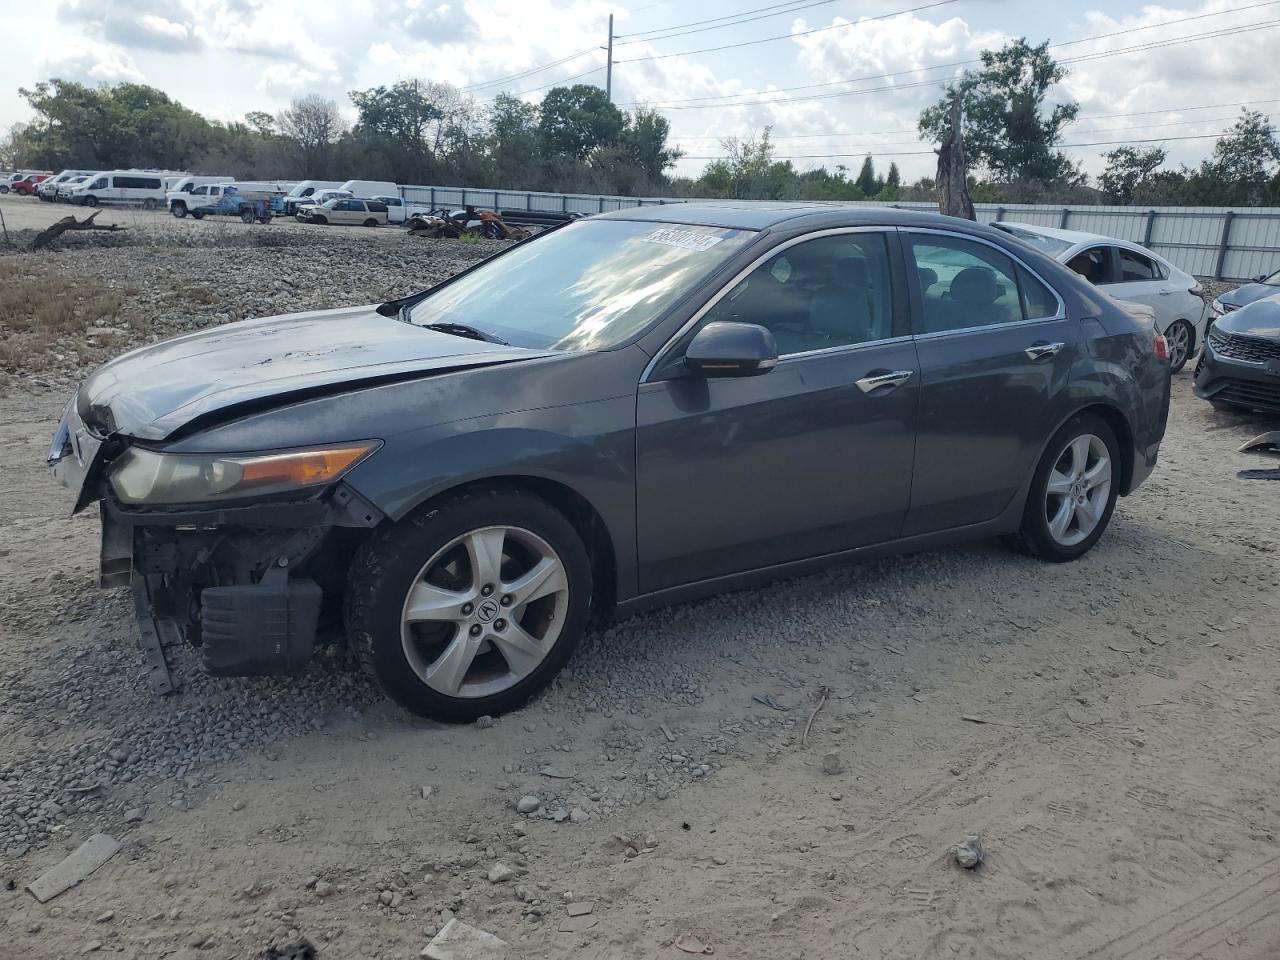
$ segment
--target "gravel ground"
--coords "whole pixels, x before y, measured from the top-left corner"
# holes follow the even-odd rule
[[[638,617],[590,636],[554,687],[525,709],[484,726],[449,728],[409,718],[385,701],[339,649],[298,680],[210,680],[178,652],[179,694],[159,700],[147,693],[126,595],[95,589],[96,518],[66,518],[41,463],[70,382],[99,356],[136,340],[253,314],[366,301],[431,283],[488,250],[379,232],[375,242],[340,231],[292,231],[262,247],[244,231],[209,233],[192,246],[139,230],[40,258],[0,256],[7,276],[45,268],[123,285],[127,324],[97,347],[65,343],[12,375],[0,417],[0,863],[0,938],[16,955],[244,958],[305,935],[325,958],[412,958],[451,915],[509,940],[520,958],[678,958],[695,939],[724,957],[1219,958],[1262,960],[1280,952],[1276,691],[1280,688],[1279,485],[1234,477],[1257,461],[1233,452],[1241,441],[1276,424],[1219,414],[1191,395],[1189,373],[1179,375],[1161,467],[1118,511],[1100,547],[1075,565],[1044,566],[985,543],[853,567]],[[124,850],[83,885],[42,907],[21,887],[97,831],[122,839]],[[950,848],[978,830],[987,860],[972,873],[950,863]],[[593,903],[585,918],[570,917],[568,903]]]

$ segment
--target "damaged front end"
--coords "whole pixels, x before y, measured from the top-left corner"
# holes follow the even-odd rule
[[[241,455],[169,454],[90,427],[70,405],[49,452],[49,468],[71,495],[73,513],[98,500],[102,520],[100,578],[103,587],[131,586],[140,629],[140,641],[153,689],[166,693],[172,688],[162,649],[184,639],[198,649],[205,668],[212,674],[241,676],[298,673],[309,662],[322,624],[339,621],[345,565],[363,531],[382,521],[383,514],[340,480],[347,471],[378,448],[378,441],[298,450],[267,451]]]

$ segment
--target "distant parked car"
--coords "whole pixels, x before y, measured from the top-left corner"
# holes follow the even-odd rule
[[[1210,324],[1217,318],[1258,300],[1275,296],[1280,293],[1280,269],[1269,275],[1264,274],[1256,277],[1252,281],[1222,294],[1212,302]]]
[[[9,186],[12,192],[27,196],[35,196],[38,185],[49,178],[51,174],[25,174],[12,181]]]
[[[333,198],[320,205],[305,205],[299,208],[295,218],[300,222],[319,224],[356,224],[371,227],[388,224],[388,209],[386,204],[379,201],[350,198]]]
[[[1197,395],[1207,400],[1217,409],[1232,411],[1260,411],[1280,415],[1280,290],[1274,296],[1256,300],[1215,319],[1208,332],[1205,349],[1196,367],[1194,388]]]
[[[1202,290],[1194,277],[1138,244],[1100,235],[1020,223],[1001,222],[992,225],[1030,244],[1065,264],[1118,300],[1144,304],[1154,309],[1157,328],[1169,341],[1171,373],[1178,373],[1203,342],[1207,321],[1207,313]]]
[[[98,171],[84,170],[65,170],[54,176],[46,179],[37,185],[36,194],[41,201],[52,202],[57,200],[61,191],[75,181],[82,181],[85,176],[94,174]]]
[[[335,190],[342,187],[343,182],[333,181],[305,180],[293,186],[284,199],[284,215],[292,216],[296,215],[298,208],[309,203],[321,203],[322,199],[316,197],[317,192],[323,192],[327,190]],[[345,193],[349,196],[354,194]]]

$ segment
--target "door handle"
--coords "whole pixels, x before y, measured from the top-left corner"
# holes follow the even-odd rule
[[[908,370],[904,371],[891,371],[880,374],[871,374],[856,381],[856,385],[865,393],[869,393],[877,389],[887,387],[896,387],[906,382],[913,375],[913,371]]]
[[[1066,345],[1062,342],[1049,343],[1047,342],[1038,342],[1025,349],[1025,353],[1030,360],[1037,361],[1053,357]]]

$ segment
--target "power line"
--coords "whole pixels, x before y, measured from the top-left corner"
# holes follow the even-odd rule
[[[839,23],[784,35],[774,36],[688,51],[625,59],[617,62],[627,63],[658,60],[750,46],[785,39],[789,39],[832,30],[853,27],[869,22],[886,20],[898,16],[947,5],[957,2],[959,0],[936,0],[934,2],[881,15],[861,18],[857,21]]]
[[[672,110],[716,109],[733,106],[766,105],[799,101],[808,102],[845,97],[861,96],[881,92],[893,92],[935,85],[940,82],[940,77],[913,82],[807,96],[748,100],[726,100],[714,104],[692,103],[685,101],[662,101],[649,105]],[[1193,36],[1144,43],[1111,51],[1060,59],[1059,63],[1083,62],[1228,36],[1249,31],[1272,28],[1280,24],[1279,19],[1236,26]],[[864,77],[841,82],[856,82],[860,80],[888,79],[907,73],[917,73],[913,70],[890,74]]]
[[[802,85],[761,92],[755,96],[770,96],[775,93],[780,93],[818,89],[869,80],[888,79],[929,71],[976,65],[982,62],[980,57],[883,74],[867,75],[822,83]],[[1279,0],[1267,0],[1263,2],[1227,10],[1164,21],[1160,23],[1126,29],[1048,45],[1048,49],[1055,49],[1178,24],[1230,13],[1242,12],[1267,6],[1274,6]],[[732,99],[743,95],[723,94],[660,102],[657,106],[670,106],[678,104],[730,100],[730,103],[722,103],[717,105],[731,105]],[[932,83],[938,81],[932,80],[923,83]]]
[[[622,43],[629,44],[658,40],[713,30],[777,16],[787,15],[809,8],[838,2],[838,0],[788,0],[788,2],[775,4],[735,14],[717,17],[633,33],[618,35],[626,39]],[[665,34],[659,37],[649,36],[658,33]]]
[[[521,72],[492,80],[458,88],[464,92],[485,88],[514,80],[518,80],[579,58],[588,54],[596,52],[598,48],[593,47],[552,62],[529,68]]]

